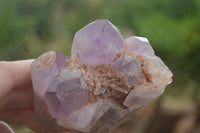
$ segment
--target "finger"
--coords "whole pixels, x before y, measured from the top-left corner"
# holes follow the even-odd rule
[[[2,61],[4,62],[0,62],[0,95],[0,99],[8,93],[12,88],[17,87],[25,86],[29,84],[31,84],[30,64],[34,61],[32,60],[24,60],[22,61],[18,61],[8,62]]]
[[[1,70],[1,67],[0,69],[0,82],[1,80],[0,87],[0,99],[4,97],[11,89],[13,86],[13,82],[8,72]]]
[[[0,133],[14,133],[14,131],[4,122],[0,121]]]
[[[17,118],[18,112],[21,110],[5,110],[1,112],[0,115],[1,118]]]
[[[30,86],[26,89],[15,89],[11,91],[8,95],[1,100],[0,101],[0,114],[3,111],[7,110],[11,110],[11,109],[15,110],[16,109],[23,109],[32,108],[34,106],[33,95],[33,90],[29,88],[32,88],[32,86]]]

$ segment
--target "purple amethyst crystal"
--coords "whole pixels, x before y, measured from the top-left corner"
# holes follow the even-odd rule
[[[141,37],[132,36],[130,37],[125,40],[126,42],[126,44],[130,44],[131,46],[128,50],[128,52],[135,53],[141,55],[147,56],[154,55],[154,51],[149,42],[147,38]]]
[[[141,82],[142,78],[142,72],[141,65],[140,61],[133,57],[133,56],[126,54],[121,55],[115,62],[114,61],[111,67],[115,72],[122,73],[127,77],[127,81],[129,85],[129,86],[133,86]]]
[[[149,42],[146,38],[132,36],[125,40],[123,38],[117,28],[107,20],[98,20],[91,23],[76,33],[74,39],[72,49],[72,54],[70,58],[58,52],[52,51],[42,55],[31,64],[31,72],[35,97],[35,102],[36,118],[41,129],[44,132],[52,133],[66,131],[72,131],[84,133],[106,133],[120,124],[122,120],[128,116],[131,112],[148,104],[163,93],[165,86],[169,84],[172,80],[172,74],[166,65],[162,61],[161,59],[154,54],[154,51]]]
[[[111,23],[107,20],[98,20],[96,21],[91,23],[76,33],[74,39],[72,49],[72,53],[71,57],[74,58],[78,58],[80,62],[84,64],[85,63],[93,65],[96,65],[100,63],[107,63],[111,62],[119,51],[121,49],[124,47],[125,43],[118,29]]]
[[[69,69],[65,69],[57,76],[56,76],[47,90],[45,94],[44,99],[46,102],[48,108],[53,118],[54,117],[63,117],[68,115],[75,110],[79,109],[84,105],[85,105],[89,97],[89,90],[81,74],[81,71],[79,70]]]

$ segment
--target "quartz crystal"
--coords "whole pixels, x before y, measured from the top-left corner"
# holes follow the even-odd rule
[[[113,24],[106,20],[98,20],[92,23],[91,23],[76,33],[74,39],[72,49],[72,53],[71,57],[74,58],[78,58],[81,63],[85,63],[93,65],[96,65],[100,63],[108,63],[112,61],[117,53],[119,52],[119,50],[123,48],[125,44],[125,42],[122,37],[118,30]]]
[[[31,66],[31,72],[34,90],[35,103],[36,119],[42,131],[40,132],[49,133],[54,133],[66,131],[70,131],[82,133],[105,133],[110,131],[117,126],[128,116],[134,111],[150,103],[164,92],[165,86],[172,82],[172,73],[159,57],[156,56],[147,38],[132,36],[126,39],[124,39],[117,28],[112,23],[107,20],[98,20],[91,23],[76,33],[73,42],[72,50],[70,58],[56,51],[51,51],[42,55],[33,62]]]
[[[52,82],[48,89],[47,89],[45,94],[44,99],[46,102],[48,108],[53,117],[63,117],[68,115],[75,110],[79,109],[84,105],[85,105],[89,97],[89,90],[81,74],[81,71],[79,70],[69,69],[65,69],[59,74],[58,74]],[[67,85],[67,89],[66,87]]]
[[[122,73],[127,77],[127,81],[130,87],[135,85],[141,81],[142,79],[142,72],[141,65],[140,61],[133,57],[133,56],[126,54],[121,55],[115,62],[114,61],[111,67],[115,72]]]

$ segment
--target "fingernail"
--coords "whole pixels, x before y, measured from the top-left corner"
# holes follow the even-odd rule
[[[0,133],[14,133],[14,132],[7,123],[0,121]]]

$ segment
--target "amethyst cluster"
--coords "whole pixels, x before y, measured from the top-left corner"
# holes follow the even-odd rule
[[[41,128],[43,133],[53,133],[67,131],[71,131],[83,133],[105,133],[114,128],[132,112],[148,104],[164,92],[164,87],[171,82],[172,73],[159,57],[156,56],[147,38],[132,36],[124,40],[118,29],[113,24],[107,20],[98,20],[89,24],[75,34],[70,58],[56,51],[51,51],[43,54],[32,63],[31,68],[31,72],[34,90],[35,102],[36,118]]]

